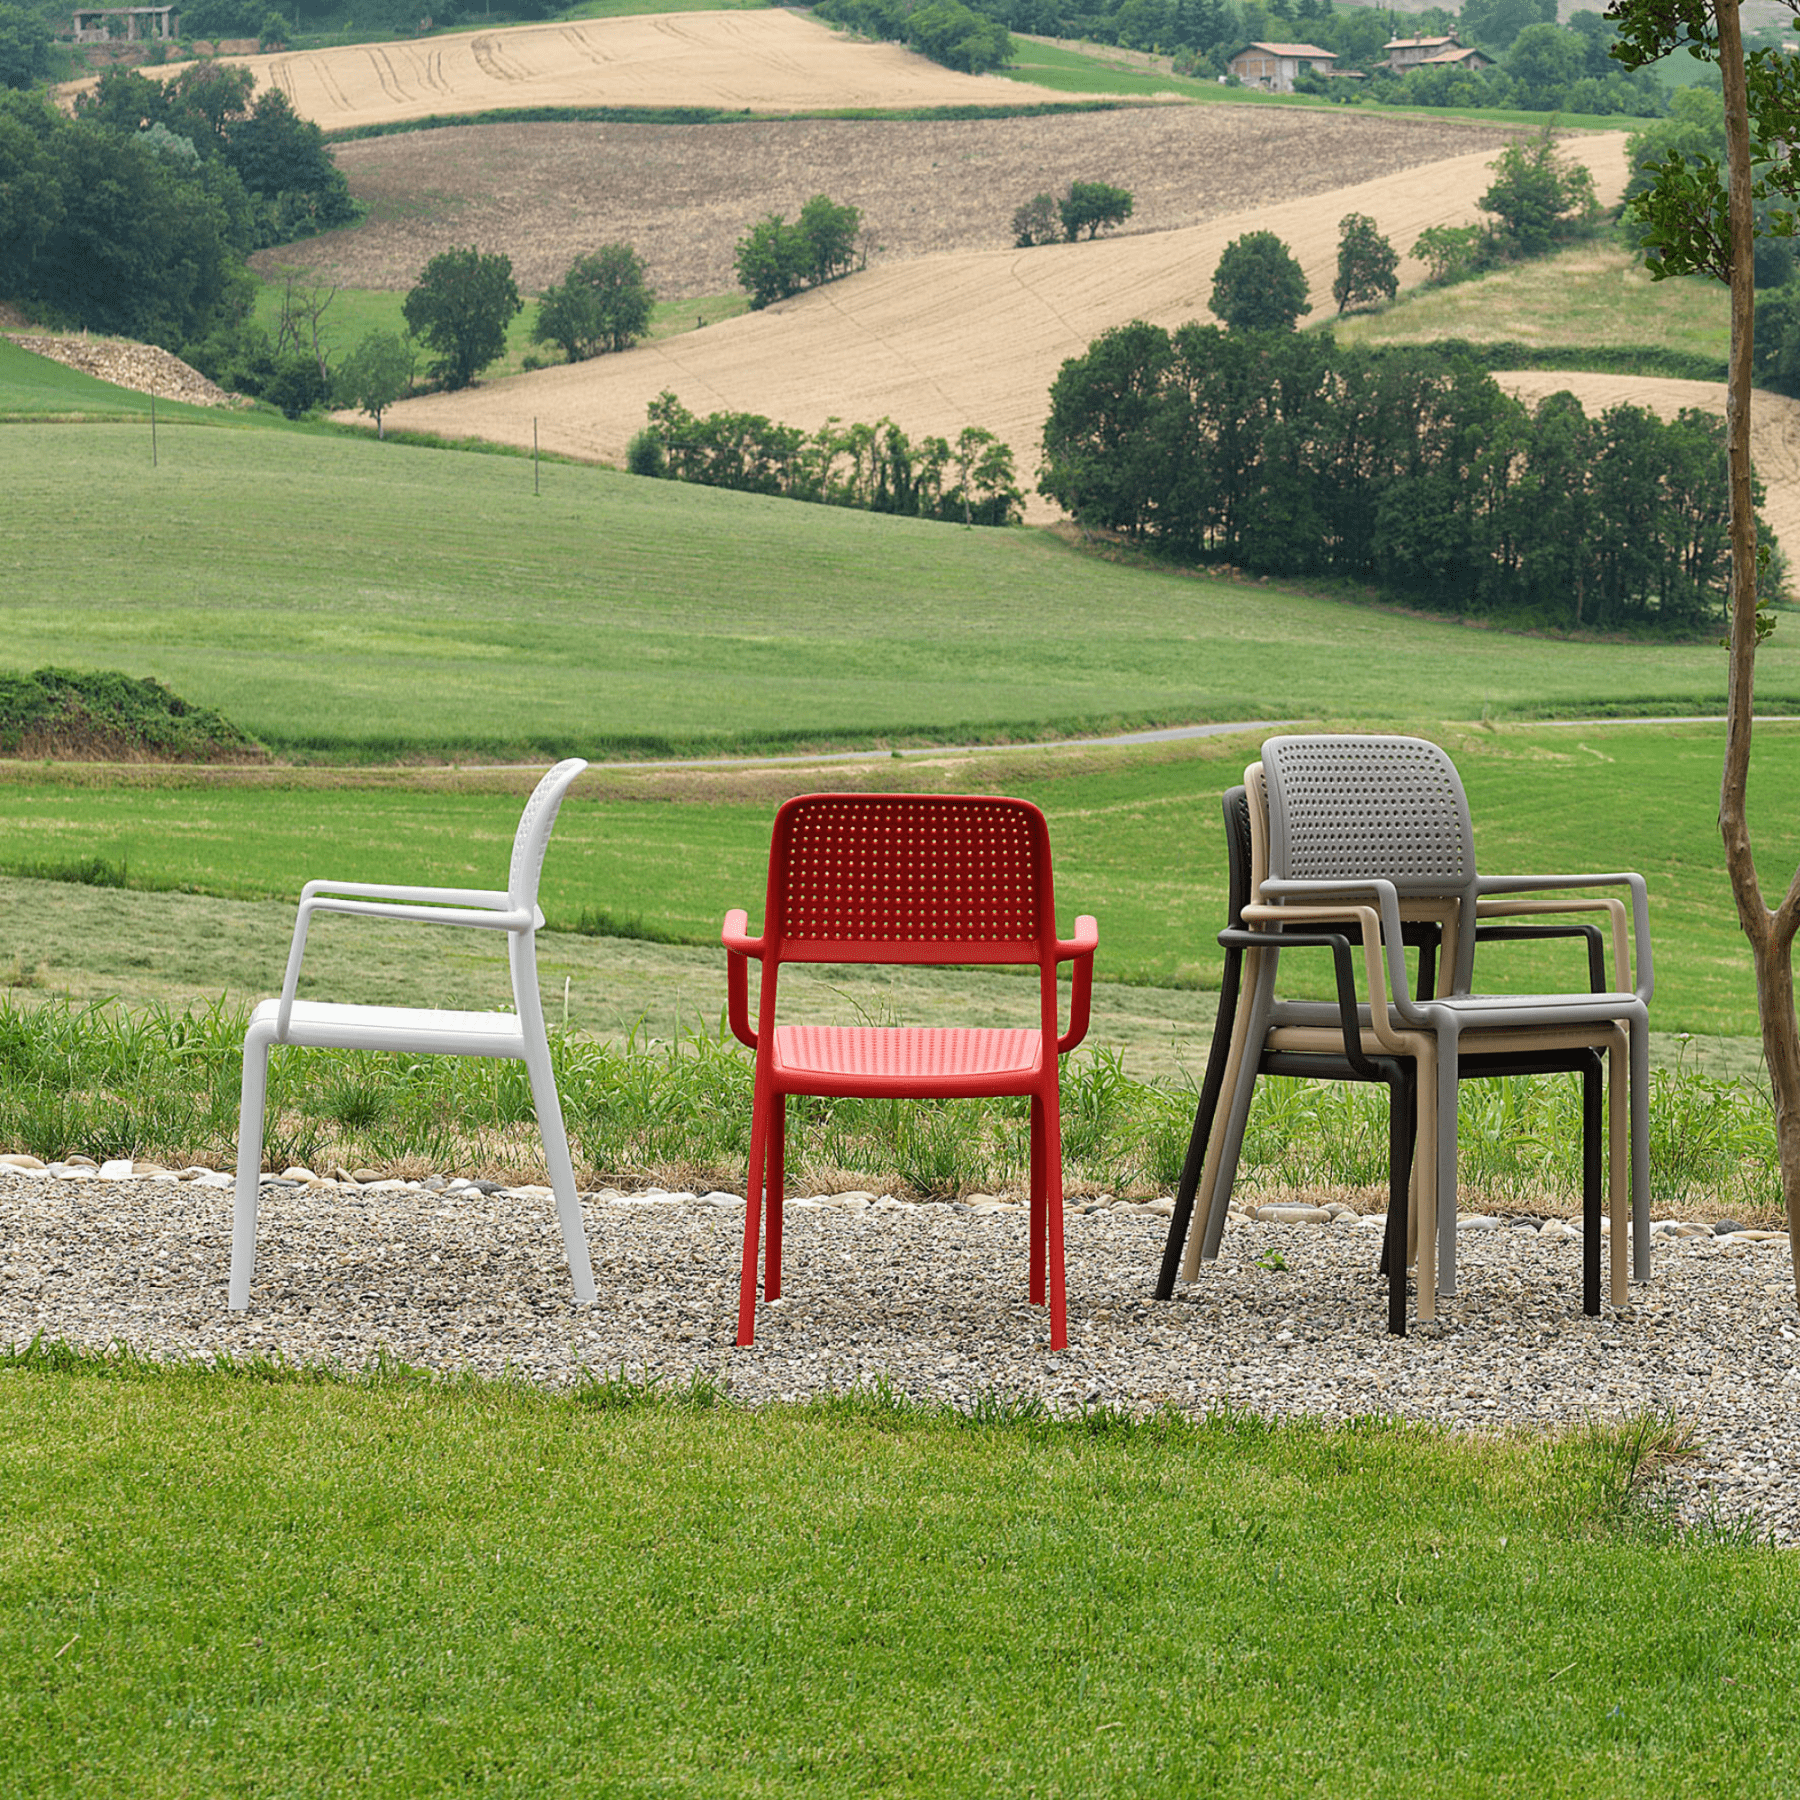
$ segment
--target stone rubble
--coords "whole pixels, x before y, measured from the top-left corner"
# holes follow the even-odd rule
[[[1580,1228],[1563,1221],[1472,1215],[1460,1220],[1459,1292],[1402,1340],[1386,1334],[1385,1283],[1374,1272],[1384,1218],[1342,1205],[1235,1208],[1220,1258],[1166,1305],[1151,1299],[1171,1200],[1072,1202],[1066,1210],[1071,1350],[1049,1353],[1047,1315],[1025,1298],[1026,1208],[991,1194],[921,1204],[861,1191],[790,1198],[786,1209],[783,1298],[759,1305],[755,1347],[734,1346],[743,1196],[605,1188],[582,1195],[600,1294],[592,1308],[574,1306],[548,1189],[455,1178],[399,1181],[367,1169],[322,1175],[298,1166],[262,1176],[258,1269],[247,1313],[227,1310],[232,1175],[140,1162],[0,1156],[0,1344],[49,1339],[176,1358],[272,1356],[358,1369],[382,1351],[411,1364],[566,1384],[591,1371],[681,1384],[703,1370],[745,1403],[793,1399],[879,1380],[918,1398],[968,1406],[985,1392],[1037,1395],[1053,1408],[1234,1409],[1335,1419],[1381,1413],[1471,1430],[1537,1428],[1651,1412],[1692,1425],[1703,1450],[1673,1476],[1683,1517],[1744,1526],[1780,1544],[1800,1544],[1800,1334],[1785,1233],[1654,1220],[1652,1280],[1593,1320],[1580,1314]]]
[[[123,340],[74,336],[47,336],[21,332],[7,333],[18,346],[128,390],[207,407],[244,407],[252,404],[244,396],[228,393],[173,354],[157,346]]]

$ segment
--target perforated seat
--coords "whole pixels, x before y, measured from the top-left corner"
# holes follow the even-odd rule
[[[763,934],[752,939],[743,910],[728,913],[721,938],[728,953],[728,1012],[733,1032],[757,1053],[738,1332],[740,1345],[753,1343],[759,1252],[766,1299],[780,1297],[786,1096],[800,1094],[914,1098],[1022,1095],[1031,1097],[1030,1297],[1042,1305],[1048,1277],[1052,1348],[1067,1346],[1057,1057],[1085,1036],[1097,933],[1093,918],[1079,917],[1072,941],[1057,938],[1047,826],[1040,811],[1024,801],[976,796],[825,794],[793,798],[778,811],[772,838]],[[777,1025],[779,970],[787,962],[946,965],[1035,965],[1040,971],[1040,1023],[1037,1029]],[[1058,1035],[1057,970],[1061,962],[1073,963],[1070,1029]],[[757,1024],[749,1022],[747,965],[752,958],[763,967]],[[761,1218],[766,1193],[768,1225],[764,1249]]]

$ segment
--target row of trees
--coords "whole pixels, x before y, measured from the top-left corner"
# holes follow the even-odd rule
[[[648,427],[633,440],[627,465],[632,472],[812,502],[929,519],[992,526],[1016,523],[1022,514],[1011,449],[991,432],[976,426],[964,427],[954,444],[940,436],[927,436],[915,444],[891,420],[843,425],[833,418],[815,434],[775,423],[760,415],[724,412],[697,417],[666,390],[648,407]]]
[[[828,0],[819,0],[814,15],[874,38],[903,42],[936,62],[967,73],[978,74],[1010,63],[1014,53],[1011,37],[988,3],[978,10],[958,0]]]
[[[1040,193],[1014,211],[1012,223],[1015,245],[1022,248],[1062,241],[1075,242],[1084,229],[1091,242],[1101,231],[1121,224],[1132,215],[1134,202],[1131,192],[1107,183],[1075,181],[1060,201],[1048,193]]]
[[[1667,425],[1645,410],[1623,405],[1592,421],[1566,392],[1529,411],[1473,362],[1426,350],[1342,350],[1327,334],[1228,333],[1192,322],[1175,333],[1139,321],[1107,333],[1063,366],[1052,389],[1039,490],[1086,524],[1121,531],[1181,556],[1283,577],[1328,576],[1358,581],[1432,607],[1575,629],[1643,628],[1688,635],[1720,618],[1727,587],[1727,493],[1721,420],[1692,410]]]
[[[822,193],[809,198],[793,223],[780,214],[769,214],[753,226],[735,246],[734,266],[740,283],[749,294],[753,311],[793,295],[805,287],[824,284],[860,266],[858,244],[862,213],[855,206],[835,203]]]

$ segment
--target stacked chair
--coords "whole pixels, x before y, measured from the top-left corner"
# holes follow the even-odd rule
[[[1456,1088],[1462,1078],[1571,1069],[1584,1075],[1584,1203],[1588,1222],[1583,1304],[1598,1311],[1599,1057],[1611,1072],[1612,1299],[1624,1300],[1626,1240],[1623,1212],[1627,1059],[1633,1249],[1637,1279],[1648,1276],[1647,1010],[1652,983],[1645,883],[1635,873],[1487,878],[1477,874],[1467,801],[1451,760],[1434,744],[1401,737],[1276,737],[1225,802],[1233,888],[1219,1016],[1157,1292],[1165,1298],[1218,1250],[1257,1072],[1385,1081],[1395,1097],[1390,1129],[1390,1212],[1382,1262],[1390,1282],[1390,1329],[1404,1330],[1408,1222],[1419,1239],[1419,1317],[1433,1318],[1437,1292],[1455,1292]],[[1529,995],[1478,994],[1471,984],[1477,943],[1550,935],[1588,938],[1588,990]],[[1284,998],[1277,988],[1283,950],[1331,948],[1339,994],[1330,1004]],[[1610,922],[1611,970],[1596,931],[1545,916],[1600,911]],[[1630,898],[1632,956],[1628,956],[1624,902],[1571,896],[1565,890],[1622,885]],[[1414,1121],[1427,1146],[1409,1190],[1407,1146]],[[1361,949],[1367,999],[1356,998],[1351,949]],[[1409,944],[1419,952],[1419,988],[1409,988],[1404,957]]]

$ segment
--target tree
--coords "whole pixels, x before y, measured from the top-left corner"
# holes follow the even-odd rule
[[[375,419],[379,438],[384,436],[383,413],[410,390],[417,355],[410,339],[396,333],[378,331],[366,335],[339,368],[336,379],[336,392],[339,404],[354,407]]]
[[[798,292],[804,283],[809,258],[804,237],[797,226],[778,214],[769,214],[752,227],[735,247],[734,266],[740,283],[749,293],[752,310],[759,310]]]
[[[861,227],[861,211],[853,205],[833,203],[824,193],[811,196],[802,208],[798,220],[798,228],[805,245],[807,278],[812,285],[819,285],[849,272],[855,262],[857,237]]]
[[[544,291],[530,335],[534,343],[557,343],[572,363],[608,351],[623,351],[647,331],[656,296],[645,280],[645,265],[632,247],[621,242],[575,258],[561,283]]]
[[[1084,227],[1091,242],[1102,228],[1119,225],[1132,215],[1134,197],[1126,190],[1100,182],[1072,182],[1068,194],[1058,206],[1066,241],[1073,242]]]
[[[505,353],[507,325],[524,306],[513,279],[510,258],[501,253],[485,254],[472,247],[441,252],[427,263],[418,283],[406,297],[402,311],[411,332],[437,354],[430,372],[450,390],[465,388],[479,372]]]
[[[0,3],[0,88],[26,89],[48,79],[52,64],[52,39],[49,31],[38,17],[18,6]]]
[[[753,311],[795,294],[805,285],[819,285],[848,272],[854,264],[856,238],[861,226],[861,213],[855,206],[834,204],[825,194],[817,194],[807,201],[796,223],[790,223],[780,214],[769,214],[752,228],[736,245],[734,264],[741,285],[749,291]]]
[[[1397,293],[1398,254],[1389,241],[1378,232],[1374,218],[1354,212],[1340,220],[1337,274],[1332,293],[1340,314],[1352,306],[1373,306],[1383,299],[1392,301]]]
[[[927,0],[905,16],[905,41],[920,53],[944,65],[973,75],[1010,63],[1013,55],[1013,43],[1003,24],[972,9],[962,0]]]
[[[1528,257],[1545,254],[1597,214],[1592,175],[1585,164],[1559,157],[1549,125],[1530,139],[1509,144],[1490,166],[1496,178],[1477,205],[1498,219],[1497,234],[1515,254]]]
[[[1491,246],[1484,228],[1471,226],[1434,226],[1421,231],[1413,245],[1412,254],[1427,266],[1427,285],[1448,285],[1471,277],[1482,270],[1491,254]]]
[[[1505,51],[1529,25],[1545,22],[1554,23],[1557,13],[1557,0],[1465,0],[1461,13],[1461,26],[1467,35],[1464,41],[1473,41],[1497,51]]]
[[[1228,244],[1216,267],[1209,309],[1232,330],[1293,330],[1299,316],[1311,312],[1305,275],[1285,244],[1273,232],[1261,231],[1246,234]]]
[[[1062,234],[1057,201],[1046,191],[1037,195],[1014,211],[1011,224],[1016,247],[1029,247],[1054,242]]]
[[[1758,602],[1759,538],[1755,513],[1750,439],[1755,305],[1755,210],[1758,197],[1779,202],[1778,228],[1792,232],[1800,175],[1786,153],[1800,99],[1800,72],[1782,52],[1767,48],[1745,52],[1737,0],[1616,0],[1617,59],[1636,69],[1682,48],[1718,66],[1721,78],[1726,159],[1724,182],[1717,161],[1672,154],[1653,168],[1653,183],[1634,203],[1654,277],[1707,273],[1729,285],[1731,315],[1727,402],[1731,583],[1726,739],[1718,816],[1727,867],[1740,921],[1752,948],[1764,1050],[1774,1101],[1777,1144],[1796,1299],[1800,1301],[1800,1017],[1796,1016],[1792,953],[1800,918],[1800,868],[1773,910],[1763,899],[1747,818],[1747,790],[1753,724],[1755,651],[1774,623]]]

